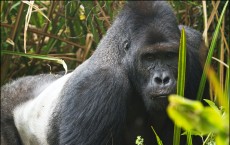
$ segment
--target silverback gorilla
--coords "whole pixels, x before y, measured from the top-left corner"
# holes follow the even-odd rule
[[[160,1],[134,1],[127,3],[101,41],[93,55],[71,73],[63,76],[58,75],[46,74],[24,77],[5,85],[1,89],[1,143],[8,145],[113,145],[133,145],[137,136],[141,135],[147,145],[156,144],[156,139],[150,127],[153,126],[165,145],[172,145],[173,129],[173,125],[167,116],[165,111],[167,104],[167,96],[176,92],[178,53],[181,26],[178,27],[177,21],[172,10],[166,2]],[[193,29],[184,26],[185,28],[187,40],[187,63],[185,96],[192,99],[195,99],[202,71],[201,59],[205,58],[201,34]],[[181,139],[181,144],[185,144],[185,140]]]

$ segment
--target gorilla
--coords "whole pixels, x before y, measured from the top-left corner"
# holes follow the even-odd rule
[[[176,18],[171,8],[166,2],[160,1],[131,1],[126,4],[113,23],[91,57],[79,66],[72,72],[65,75],[44,74],[40,75],[23,77],[5,85],[1,89],[1,143],[7,145],[111,145],[133,145],[137,136],[141,135],[144,139],[144,144],[156,144],[156,140],[151,128],[152,125],[161,139],[164,145],[172,145],[173,131],[173,124],[167,116],[166,109],[168,102],[168,96],[176,92],[179,44],[180,40],[180,30],[184,27],[186,32],[187,50],[187,63],[186,76],[185,97],[195,100],[203,68],[202,61],[206,55],[201,34],[194,29],[184,26],[178,26]],[[186,140],[182,138],[181,144],[185,144]],[[201,140],[193,140],[198,142]]]

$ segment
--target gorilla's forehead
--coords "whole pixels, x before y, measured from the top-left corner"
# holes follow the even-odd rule
[[[145,36],[152,39],[157,38],[161,38],[166,39],[168,36],[171,39],[176,38],[174,39],[179,39],[180,33],[176,19],[176,18],[173,14],[167,3],[157,3],[149,1],[147,2],[140,2],[133,4],[135,3],[129,2],[123,10],[118,17],[118,22],[119,20],[120,25],[115,25],[124,29],[125,29],[126,33],[128,32],[135,38],[136,36],[139,37]]]
[[[151,46],[156,46],[153,48],[158,48],[161,50],[165,50],[161,47],[172,47],[177,49],[179,46],[180,34],[178,31],[178,27],[172,28],[167,28],[167,25],[166,28],[162,27],[161,29],[154,26],[148,25],[147,25],[143,28],[144,27],[137,29],[139,30],[129,30],[130,33],[128,34],[132,34],[130,37],[132,43],[135,43],[136,47]],[[165,45],[160,45],[163,44]],[[171,29],[173,30],[170,30]]]

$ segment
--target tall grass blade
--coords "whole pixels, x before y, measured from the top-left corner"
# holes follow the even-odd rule
[[[161,140],[156,132],[152,126],[151,127],[155,135],[157,140],[157,144],[159,145],[163,145],[162,141]]]
[[[177,88],[177,94],[180,96],[184,96],[185,77],[186,71],[186,40],[184,27],[181,31],[181,36],[180,43],[179,54],[178,67],[178,71]],[[180,140],[181,128],[175,125],[174,126],[174,132],[173,141],[173,145],[178,145],[180,144]]]
[[[205,71],[209,65],[210,65],[212,56],[214,51],[214,49],[216,45],[217,39],[219,32],[221,24],[223,20],[223,17],[227,7],[228,3],[228,1],[226,1],[226,2],[223,9],[220,17],[216,28],[214,33],[213,38],[211,42],[210,48],[208,54],[208,56],[207,56],[204,68]],[[197,96],[197,100],[201,100],[202,98],[205,86],[207,77],[205,74],[205,72],[203,72],[200,83],[198,92]]]
[[[181,32],[181,37],[180,44],[179,53],[178,68],[178,73],[177,88],[177,94],[181,96],[184,96],[184,90],[185,82],[186,66],[186,39],[184,27]]]
[[[17,55],[26,57],[31,58],[33,58],[40,59],[53,61],[57,63],[62,64],[63,68],[65,69],[65,73],[67,73],[67,66],[65,62],[64,61],[64,60],[58,58],[42,55],[30,54],[26,53],[28,54],[23,53],[10,51],[4,50],[2,50],[1,53],[4,54]]]

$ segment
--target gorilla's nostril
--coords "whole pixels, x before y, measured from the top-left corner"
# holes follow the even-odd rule
[[[164,85],[165,84],[168,84],[170,80],[170,78],[169,77],[165,77],[163,80]]]
[[[155,77],[154,80],[157,84],[162,84],[162,79],[159,77]]]

